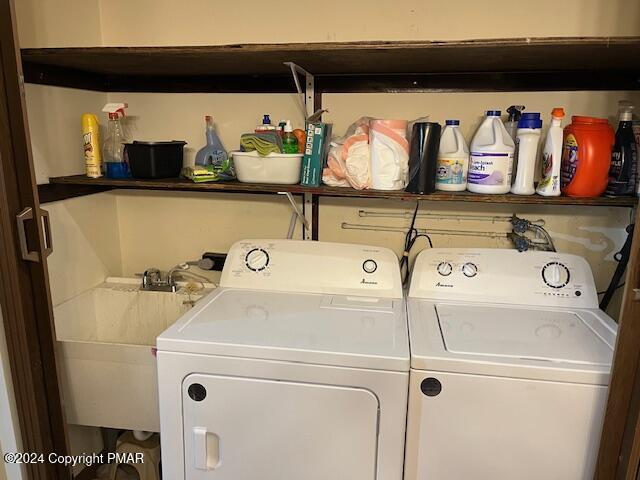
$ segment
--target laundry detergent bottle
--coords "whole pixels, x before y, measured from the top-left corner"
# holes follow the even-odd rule
[[[469,150],[466,142],[459,127],[459,120],[446,120],[446,125],[439,142],[439,150],[437,162],[436,189],[444,191],[464,191],[467,186],[467,178],[469,159]]]
[[[491,110],[486,112],[486,117],[478,129],[471,143],[471,152],[469,168],[467,189],[471,192],[485,194],[505,194],[510,191],[512,170],[515,145],[513,140],[508,133],[500,117],[501,112],[497,110]]]
[[[547,133],[542,158],[542,177],[535,192],[543,196],[559,196],[561,192],[560,187],[560,169],[562,152],[563,146],[562,142],[563,138],[562,123],[565,113],[562,108],[554,108],[551,113],[552,117],[551,124]]]
[[[615,134],[607,119],[581,116],[573,116],[571,124],[564,128],[564,143],[561,168],[561,186],[563,194],[575,197],[598,197],[605,192],[608,182],[612,148],[615,141]]]
[[[606,191],[606,195],[611,196],[617,196],[634,195],[636,192],[636,185],[638,164],[637,148],[633,130],[633,105],[627,101],[621,101],[619,104],[619,123],[615,138],[615,142],[612,153],[608,184]]]

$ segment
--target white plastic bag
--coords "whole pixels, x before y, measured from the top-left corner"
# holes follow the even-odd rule
[[[370,142],[371,160],[371,175],[372,179],[371,188],[382,190],[402,190],[407,186],[408,176],[409,143],[407,139],[407,128],[408,122],[404,120],[373,120],[371,124]]]
[[[344,137],[336,138],[331,143],[326,167],[323,171],[323,182],[329,186],[346,187],[350,186],[359,190],[371,187],[371,167],[369,141],[370,117],[361,117],[348,128]]]

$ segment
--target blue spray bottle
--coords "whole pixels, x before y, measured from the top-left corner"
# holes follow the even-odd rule
[[[196,153],[195,164],[201,166],[205,166],[214,165],[219,166],[228,159],[228,155],[214,129],[213,116],[205,116],[206,126],[206,130],[205,132],[207,144]]]

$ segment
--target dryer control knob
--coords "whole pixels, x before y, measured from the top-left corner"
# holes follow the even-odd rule
[[[247,253],[245,257],[245,263],[247,267],[251,270],[256,272],[264,270],[268,266],[269,262],[269,256],[267,252],[263,249],[259,248],[254,248]]]
[[[466,262],[462,267],[462,272],[465,276],[470,278],[476,276],[478,272],[478,268],[475,264],[471,262]]]
[[[368,259],[363,262],[363,263],[362,267],[365,272],[370,274],[375,272],[377,269],[377,263],[372,259]]]
[[[451,274],[453,270],[451,263],[447,262],[440,262],[437,267],[437,271],[440,275],[445,276],[447,276]]]

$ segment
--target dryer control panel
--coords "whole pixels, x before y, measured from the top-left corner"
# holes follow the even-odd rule
[[[337,294],[391,298],[403,298],[398,259],[393,251],[381,247],[323,242],[287,240],[242,240],[233,245],[227,256],[220,283],[222,287],[292,292]]]
[[[588,308],[598,308],[598,300],[592,273],[588,263],[581,257],[569,254],[533,251],[524,252],[508,249],[483,249],[436,248],[423,250],[417,257],[412,274],[409,297],[447,300]]]

